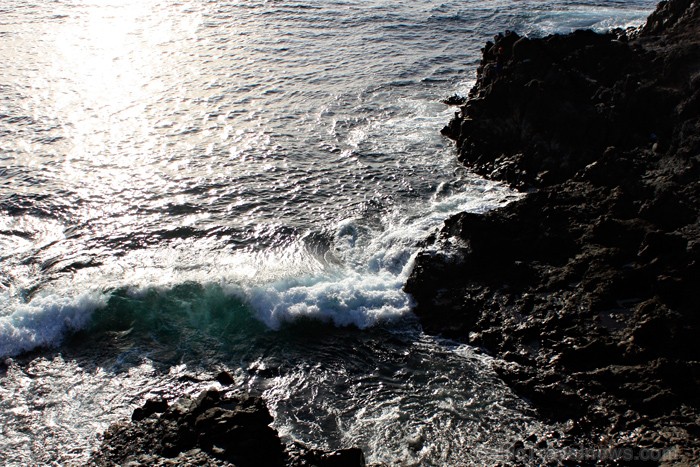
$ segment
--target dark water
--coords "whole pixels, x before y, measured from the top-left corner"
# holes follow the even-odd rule
[[[283,436],[331,446],[361,445],[371,461],[401,461],[409,465],[477,465],[501,455],[524,432],[545,430],[491,372],[488,359],[469,348],[425,336],[410,314],[411,298],[401,291],[419,242],[452,212],[488,210],[516,197],[505,188],[473,177],[456,163],[451,145],[438,134],[453,112],[438,101],[453,92],[467,93],[482,43],[504,28],[535,35],[587,27],[598,28],[641,23],[655,2],[483,1],[435,2],[335,1],[159,1],[111,0],[38,2],[7,0],[0,7],[0,317],[0,356],[7,358],[0,383],[0,463],[14,465],[82,463],[108,424],[125,417],[150,394],[174,395],[202,390],[220,368],[234,372],[240,385],[265,395]]]

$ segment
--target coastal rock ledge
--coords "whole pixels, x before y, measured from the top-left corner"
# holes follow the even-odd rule
[[[531,401],[544,417],[560,425],[571,443],[602,449],[625,448],[636,454],[603,461],[589,458],[590,464],[697,465],[700,454],[700,1],[673,0],[661,3],[642,28],[596,34],[588,30],[531,40],[508,31],[485,46],[475,85],[459,110],[442,133],[456,141],[459,159],[477,173],[528,192],[523,198],[485,214],[461,213],[446,220],[444,227],[427,241],[404,288],[416,299],[416,311],[426,332],[448,336],[482,348],[497,357],[497,371],[515,391]],[[652,450],[663,453],[663,457],[636,455]]]
[[[170,404],[164,399],[151,399],[133,412],[131,422],[113,424],[104,435],[103,443],[90,459],[89,466],[152,466],[263,467],[366,467],[363,452],[357,448],[329,451],[308,448],[300,443],[282,444],[277,432],[270,425],[273,420],[262,398],[210,389],[195,397],[183,397]]]

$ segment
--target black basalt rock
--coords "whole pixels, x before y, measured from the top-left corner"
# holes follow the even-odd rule
[[[290,464],[295,467],[363,467],[366,465],[364,455],[360,449],[356,448],[345,449],[333,451],[324,451],[316,449],[311,449],[300,443],[292,443],[288,448]]]
[[[229,386],[234,384],[235,383],[235,379],[233,377],[229,372],[225,371],[220,371],[217,375],[215,379],[223,386]]]
[[[361,467],[365,466],[363,452],[357,448],[335,451],[325,451],[308,448],[298,443],[294,449],[285,449],[276,431],[270,425],[273,420],[262,398],[242,395],[231,395],[211,388],[194,398],[184,397],[170,404],[162,400],[146,402],[144,406],[135,410],[131,422],[112,425],[105,434],[102,445],[90,458],[90,465],[105,466],[110,465],[168,465],[245,466],[294,467],[310,466],[325,467]]]
[[[415,298],[415,310],[426,332],[448,336],[478,346],[500,359],[499,375],[546,417],[571,427],[565,432],[569,443],[610,447],[662,449],[668,465],[686,465],[700,458],[700,439],[695,435],[700,414],[700,307],[700,105],[700,3],[687,0],[662,2],[643,28],[602,34],[586,31],[540,38],[518,38],[498,52],[504,34],[487,43],[470,97],[442,132],[457,143],[458,159],[477,173],[528,192],[523,198],[485,214],[462,213],[451,217],[418,255],[404,289]],[[610,465],[628,465],[622,459]]]
[[[167,400],[161,398],[159,399],[149,399],[145,402],[143,406],[135,409],[132,415],[132,421],[139,421],[144,419],[157,413],[162,413],[166,411],[168,407]]]

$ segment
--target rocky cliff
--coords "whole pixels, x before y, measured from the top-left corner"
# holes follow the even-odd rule
[[[689,0],[662,2],[641,29],[598,34],[584,31],[533,39],[508,31],[485,46],[476,84],[443,133],[456,142],[459,159],[477,173],[529,192],[523,199],[485,214],[463,213],[450,218],[419,255],[405,289],[415,297],[416,309],[426,332],[445,335],[481,347],[499,358],[499,371],[505,381],[537,407],[543,415],[568,427],[566,435],[590,446],[664,450],[663,464],[682,464],[700,460],[700,332],[700,4]],[[637,462],[618,458],[621,464]]]

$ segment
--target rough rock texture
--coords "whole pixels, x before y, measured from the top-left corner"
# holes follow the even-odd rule
[[[276,431],[269,425],[273,420],[263,400],[258,397],[230,395],[211,388],[195,398],[182,398],[170,405],[165,400],[150,400],[134,411],[131,423],[114,424],[105,434],[102,446],[91,458],[90,465],[103,466],[121,465],[138,466],[193,465],[205,466],[272,467],[278,466],[297,467],[364,467],[365,463],[362,451],[356,448],[328,452],[309,448],[298,443],[284,447]]]
[[[456,141],[460,160],[480,174],[530,192],[523,199],[486,214],[463,213],[450,218],[419,255],[405,288],[417,301],[416,311],[426,331],[456,338],[484,348],[502,359],[499,370],[504,380],[553,420],[568,421],[569,435],[594,446],[665,449],[664,464],[685,464],[700,459],[700,3],[687,0],[673,0],[661,3],[642,29],[598,34],[586,30],[538,39],[521,38],[510,31],[485,47],[476,85],[443,133]]]

